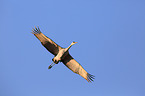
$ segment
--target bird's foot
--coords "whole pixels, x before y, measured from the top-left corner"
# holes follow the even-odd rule
[[[53,68],[52,67],[51,64],[48,68],[49,69]]]
[[[53,61],[51,65],[49,65],[48,69],[51,69],[55,64]],[[53,64],[53,65],[52,66],[52,64]]]

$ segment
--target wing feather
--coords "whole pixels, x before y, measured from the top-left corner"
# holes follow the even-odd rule
[[[94,76],[88,73],[76,60],[68,53],[67,57],[66,55],[64,59],[62,59],[62,61],[64,64],[66,66],[75,73],[78,74],[84,78],[89,82],[93,81],[94,77]]]
[[[39,26],[37,29],[35,26],[35,30],[34,28],[32,33],[33,33],[40,41],[43,46],[50,52],[54,55],[56,56],[58,53],[60,49],[63,49],[61,47],[52,40],[46,36],[40,31]]]

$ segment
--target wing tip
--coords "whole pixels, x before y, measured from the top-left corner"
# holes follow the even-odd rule
[[[38,26],[36,27],[35,25],[35,29],[34,27],[31,33],[34,34],[40,34],[41,32]]]
[[[95,76],[88,73],[87,74],[87,81],[90,82],[95,81],[92,79],[96,79],[94,78]]]

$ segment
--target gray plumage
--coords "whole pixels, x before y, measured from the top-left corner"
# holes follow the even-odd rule
[[[71,46],[77,43],[78,42],[72,42],[70,46],[67,48],[63,48],[61,47],[52,40],[44,35],[40,30],[38,26],[38,28],[34,27],[36,28],[32,30],[34,31],[32,32],[40,41],[43,46],[51,53],[55,56],[53,59],[52,59],[55,64],[58,64],[60,62],[64,62],[62,63],[75,73],[78,74],[84,78],[89,82],[93,81],[94,77],[94,76],[90,74],[86,71],[85,70],[73,57],[69,54],[69,50]],[[53,66],[51,65],[50,64],[49,69]]]

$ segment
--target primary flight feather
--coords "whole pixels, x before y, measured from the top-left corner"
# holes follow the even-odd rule
[[[61,47],[52,40],[44,35],[40,30],[38,26],[38,28],[34,27],[36,28],[32,30],[34,32],[32,32],[40,41],[43,46],[51,53],[55,56],[52,60],[54,62],[47,68],[50,69],[51,69],[53,65],[54,67],[54,65],[59,63],[60,62],[64,62],[62,63],[75,73],[78,74],[84,78],[89,82],[93,81],[94,77],[94,76],[90,74],[86,71],[85,70],[74,58],[70,55],[68,51],[71,47],[73,45],[77,43],[78,42],[72,42],[70,46],[67,48],[63,48]]]

